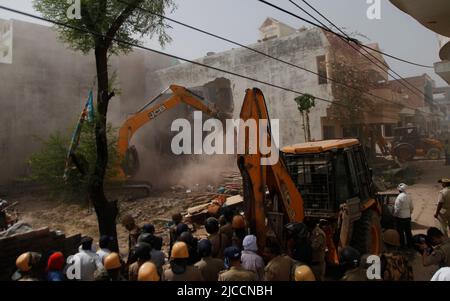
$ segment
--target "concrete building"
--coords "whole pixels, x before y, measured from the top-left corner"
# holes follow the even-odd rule
[[[148,83],[154,94],[163,88],[173,83],[185,86],[200,86],[216,78],[224,77],[230,80],[233,92],[235,107],[234,117],[238,118],[246,89],[256,87],[260,88],[264,93],[268,106],[271,119],[280,119],[280,143],[284,145],[304,140],[301,118],[294,100],[298,95],[238,77],[225,74],[209,69],[186,63],[156,71],[155,74],[149,74]],[[318,76],[292,67],[243,48],[238,48],[197,59],[198,62],[223,69],[277,85],[307,93],[327,99],[331,97],[331,84],[320,82]],[[264,41],[248,46],[263,52],[292,63],[300,65],[311,70],[318,71],[320,59],[326,57],[330,44],[323,32],[317,28],[306,31],[282,34]],[[327,115],[326,110],[329,104],[318,100],[316,106],[311,112],[311,124],[312,138],[317,139],[322,139],[322,127],[321,118]],[[284,27],[279,22],[275,23],[270,19],[263,24]],[[283,30],[279,29],[272,32],[283,33]],[[264,25],[262,31],[266,32]]]
[[[365,60],[343,41],[318,29],[309,29],[303,28],[296,30],[272,18],[268,18],[259,29],[261,38],[258,43],[248,46],[257,50],[313,71],[322,76],[301,70],[243,48],[234,49],[220,53],[211,53],[207,56],[196,60],[201,63],[281,86],[299,91],[332,101],[338,89],[349,89],[340,85],[336,85],[326,78],[332,77],[332,62],[337,48],[345,49],[345,56],[350,66],[358,59],[367,63],[363,66],[373,76],[375,82],[388,82],[387,67],[381,70]],[[239,117],[239,111],[247,88],[258,87],[263,91],[267,101],[271,119],[280,119],[280,144],[285,145],[304,141],[304,131],[302,127],[302,120],[294,99],[299,95],[235,76],[225,74],[202,67],[186,63],[157,71],[148,78],[149,86],[155,94],[159,89],[173,83],[188,86],[199,86],[218,77],[223,76],[231,80],[235,105],[235,118]],[[311,135],[314,140],[333,138],[339,138],[346,136],[348,125],[341,124],[329,116],[330,103],[318,99],[310,114]],[[383,124],[394,125],[400,121],[398,113],[402,107],[385,88],[376,86],[371,92],[378,96],[387,98],[388,102],[378,106],[377,110],[378,114],[365,114],[364,119],[367,124],[382,126]],[[380,60],[385,61],[379,53],[373,52]],[[375,43],[372,47],[378,47]]]
[[[56,131],[66,133],[71,132],[86,100],[89,90],[95,88],[94,81],[96,73],[94,54],[85,55],[71,50],[57,38],[57,34],[49,27],[21,21],[0,19],[0,119],[2,123],[0,130],[0,185],[24,175],[28,171],[26,162],[31,154],[39,149],[43,140]],[[127,113],[133,112],[151,96],[146,94],[146,74],[174,64],[172,59],[137,50],[125,56],[111,58],[111,71],[116,71],[118,75],[116,84],[121,91],[120,95],[112,99],[109,119],[113,121],[123,121]]]
[[[392,80],[388,82],[389,89],[394,93],[397,94],[397,98],[402,100],[402,102],[406,107],[402,108],[400,112],[400,119],[399,126],[406,126],[410,124],[418,126],[424,133],[432,135],[438,133],[441,129],[441,124],[446,115],[441,111],[439,103],[435,102],[434,95],[435,83],[429,75],[424,74],[419,76],[405,78],[404,80]],[[418,89],[408,89],[405,82],[409,83],[409,85]]]

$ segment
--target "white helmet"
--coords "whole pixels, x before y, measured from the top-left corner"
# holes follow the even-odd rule
[[[399,187],[397,187],[400,192],[406,192],[406,190],[408,186],[406,184],[402,183],[397,186]]]

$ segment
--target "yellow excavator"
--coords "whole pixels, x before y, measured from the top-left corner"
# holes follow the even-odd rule
[[[179,105],[184,104],[197,110],[201,111],[209,116],[220,118],[219,113],[215,105],[206,103],[203,97],[184,87],[176,85],[172,85],[157,96],[145,105],[128,119],[124,123],[119,129],[117,170],[119,174],[117,180],[126,181],[125,189],[135,191],[141,190],[148,194],[151,189],[151,183],[141,182],[129,180],[138,173],[139,165],[139,158],[135,147],[130,145],[130,141],[135,133],[142,127],[148,123],[156,119],[163,114]],[[159,98],[165,94],[169,89],[173,93],[169,98],[158,104],[154,104]]]
[[[290,223],[327,221],[327,231],[328,263],[338,264],[338,249],[348,246],[353,246],[364,254],[380,254],[382,245],[380,220],[383,208],[374,195],[371,173],[362,147],[358,140],[354,139],[323,141],[297,144],[282,148],[280,159],[275,165],[260,165],[260,159],[266,157],[258,150],[255,155],[249,148],[249,138],[245,131],[240,131],[239,141],[245,141],[245,153],[237,156],[237,163],[243,177],[244,205],[245,216],[249,224],[250,231],[256,235],[261,249],[265,246],[267,237],[271,236],[283,243],[286,242],[284,227]],[[258,88],[247,90],[240,116],[243,121],[253,119],[258,123],[261,119],[270,121],[263,93]],[[269,121],[267,132],[267,146],[273,143]]]

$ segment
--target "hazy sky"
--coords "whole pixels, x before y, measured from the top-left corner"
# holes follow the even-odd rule
[[[367,18],[366,12],[369,6],[365,0],[309,0],[309,2],[335,23],[350,32],[356,31],[367,36],[370,40],[360,39],[365,43],[378,42],[383,51],[405,59],[427,65],[431,65],[439,60],[438,55],[438,44],[436,34],[424,27],[408,15],[397,9],[387,0],[381,0],[381,20],[371,20]],[[301,21],[282,12],[277,11],[255,0],[176,0],[179,8],[170,16],[178,20],[229,38],[244,44],[253,44],[260,38],[258,29],[266,17],[272,17],[297,28],[305,24]],[[170,32],[173,39],[172,43],[166,46],[165,51],[191,59],[202,57],[209,51],[219,52],[236,47],[174,24]],[[438,85],[442,85],[446,83],[436,75],[432,69],[426,69],[409,65],[386,58],[392,69],[404,77],[427,73],[435,79]],[[34,13],[31,0],[0,0],[0,4],[23,11]],[[272,2],[309,19],[287,0],[269,0]],[[37,22],[14,14],[0,10],[0,18],[28,20],[32,22]],[[160,49],[156,41],[145,41],[146,45]],[[294,1],[305,6],[300,0]]]

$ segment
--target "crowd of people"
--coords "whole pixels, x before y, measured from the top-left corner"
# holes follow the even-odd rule
[[[286,238],[285,245],[281,245],[275,236],[268,236],[264,246],[259,246],[257,237],[248,233],[247,221],[242,215],[225,206],[220,218],[209,217],[204,224],[208,237],[200,240],[194,236],[193,231],[183,220],[181,214],[172,215],[172,224],[169,229],[168,253],[163,252],[163,238],[155,234],[155,228],[151,223],[138,227],[132,216],[122,217],[122,224],[129,233],[128,243],[129,251],[126,259],[120,257],[118,253],[112,251],[115,239],[107,236],[100,237],[97,250],[92,237],[83,237],[78,252],[68,259],[72,263],[78,263],[79,269],[77,277],[71,277],[72,273],[77,273],[76,269],[72,270],[61,252],[46,254],[28,252],[19,256],[16,261],[17,270],[12,277],[13,280],[28,281],[44,280],[49,281],[62,281],[74,279],[85,281],[292,281],[324,281],[326,272],[328,248],[326,239],[331,227],[325,219],[318,222],[291,223],[284,226]],[[421,254],[424,266],[437,265],[441,268],[432,280],[445,280],[450,278],[450,242],[447,229],[443,230],[432,227],[424,234],[413,236],[411,232],[411,215],[414,209],[405,184],[400,184],[398,188],[399,192],[393,211],[396,221],[396,229],[386,229],[383,234],[384,250],[380,257],[381,263],[379,277],[370,277],[372,263],[369,259],[371,254],[362,254],[352,246],[339,250],[339,278],[344,281],[358,281],[377,280],[394,281],[415,279],[410,260],[417,252]],[[447,215],[450,198],[450,180],[443,178],[436,217],[442,217],[442,224],[448,227]]]

